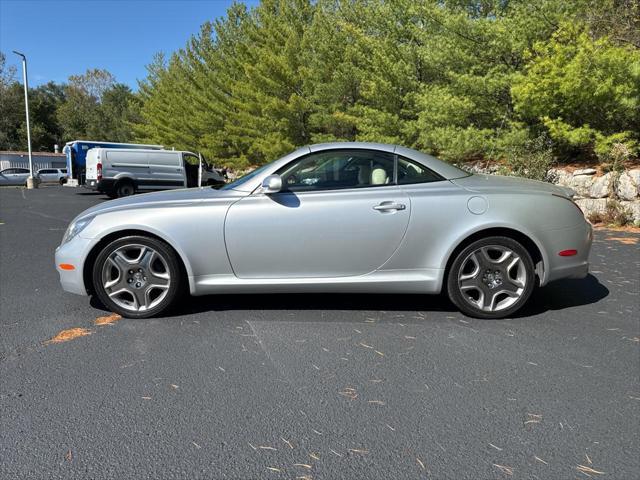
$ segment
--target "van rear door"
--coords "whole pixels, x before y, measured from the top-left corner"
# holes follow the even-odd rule
[[[178,188],[186,186],[185,179],[185,173],[182,161],[181,152],[169,151],[156,151],[148,153],[149,168],[152,188],[157,189],[165,189]]]
[[[86,162],[86,180],[97,180],[97,165],[98,161],[99,149],[94,148],[87,151]]]

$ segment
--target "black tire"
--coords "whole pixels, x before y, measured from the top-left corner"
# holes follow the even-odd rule
[[[59,183],[61,186],[65,184],[67,180],[66,178],[62,177],[60,178],[59,179]]]
[[[117,191],[113,190],[110,190],[104,193],[111,199],[115,199],[118,198]]]
[[[117,183],[115,188],[116,196],[120,198],[128,196],[135,194],[135,187],[133,183],[129,180],[122,180]]]
[[[450,299],[463,313],[471,317],[486,319],[497,319],[511,316],[526,303],[535,287],[536,277],[534,264],[528,251],[517,241],[509,237],[493,236],[475,241],[459,252],[451,265],[447,278],[447,292]],[[494,263],[501,258],[490,258],[501,254],[506,256],[501,263]],[[485,302],[485,298],[491,303],[488,307]],[[513,267],[507,266],[513,262]],[[511,256],[506,255],[510,250]],[[494,300],[496,305],[494,310]]]
[[[92,268],[93,290],[106,308],[122,316],[129,318],[146,318],[160,315],[170,309],[182,294],[185,281],[180,263],[176,253],[168,244],[156,238],[138,235],[123,237],[111,242],[103,248],[97,256]],[[153,300],[150,292],[157,290],[152,283],[159,273],[153,272],[154,266],[145,266],[142,270],[138,270],[137,266],[131,266],[130,270],[124,272],[111,261],[110,257],[117,252],[134,252],[139,247],[147,247],[145,251],[152,251],[159,255],[164,262],[162,268],[168,275],[166,294],[161,293]],[[110,275],[113,268],[118,274],[115,278],[123,283],[116,283],[113,289],[105,285],[105,275]],[[144,302],[150,305],[141,309],[136,308],[136,294],[145,298]],[[133,286],[138,279],[144,283],[137,289]],[[122,289],[120,285],[125,285],[128,290]],[[123,304],[128,302],[132,304],[128,307]],[[119,290],[123,293],[115,295]],[[141,248],[140,256],[144,255]],[[107,293],[108,288],[112,296]],[[127,270],[131,265],[127,264]],[[138,275],[137,279],[132,276]]]

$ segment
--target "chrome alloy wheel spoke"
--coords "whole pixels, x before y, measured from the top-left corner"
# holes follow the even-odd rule
[[[526,283],[526,269],[522,260],[515,252],[508,248],[500,245],[491,245],[481,247],[468,255],[462,263],[458,276],[458,286],[466,301],[478,309],[489,312],[499,311],[508,308],[518,301],[524,291]]]
[[[166,260],[158,251],[145,245],[135,244],[120,246],[110,254],[104,263],[102,271],[102,286],[109,297],[120,307],[135,312],[147,310],[154,307],[163,300],[169,290],[171,283],[170,271]]]

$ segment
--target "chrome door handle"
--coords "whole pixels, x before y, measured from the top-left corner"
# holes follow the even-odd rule
[[[392,201],[384,201],[386,202],[381,202],[380,204],[373,207],[374,210],[380,211],[403,210],[407,209],[405,208],[407,207],[403,204],[396,203]]]

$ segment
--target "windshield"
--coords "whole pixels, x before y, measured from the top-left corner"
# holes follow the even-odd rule
[[[270,164],[267,164],[263,166],[252,171],[230,183],[223,186],[220,190],[227,190],[237,188],[241,185],[250,180],[257,175],[266,169]]]

